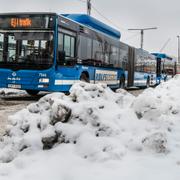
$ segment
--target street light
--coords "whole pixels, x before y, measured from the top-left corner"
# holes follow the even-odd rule
[[[143,49],[143,45],[144,41],[143,43],[144,39],[144,31],[149,30],[153,30],[158,28],[156,27],[150,27],[152,28],[147,28],[133,29],[129,29],[127,30],[134,31],[138,31],[136,30],[140,31],[141,35],[141,46],[140,44],[141,49]]]

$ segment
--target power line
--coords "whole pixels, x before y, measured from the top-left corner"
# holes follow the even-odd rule
[[[171,40],[171,38],[167,38],[169,39],[165,42],[160,50],[160,52],[162,52]]]
[[[128,30],[124,28],[119,26],[120,25],[115,24],[115,23],[105,16],[102,14],[104,13],[102,13],[96,8],[92,5],[92,9],[94,9],[94,11],[95,11],[102,17],[107,21],[117,28],[117,29],[121,29],[125,31],[129,31]]]
[[[118,29],[120,29],[129,33],[134,34],[132,35],[124,40],[124,41],[132,39],[140,35],[138,34],[140,33],[130,32],[127,30],[129,29],[126,29],[115,24],[115,23],[105,16],[103,16],[105,15],[96,8],[95,7],[95,6],[91,4],[91,7],[89,8],[91,8],[98,14],[102,17],[108,22]],[[85,0],[77,0],[84,3],[88,3],[88,2],[88,0],[87,1]],[[87,5],[87,15],[88,13],[91,14],[91,13],[92,12],[88,12],[88,4]],[[91,11],[91,9],[89,10]]]
[[[108,18],[105,16],[104,16],[102,12],[101,12],[96,8],[95,7],[95,6],[91,4],[91,8],[102,17],[111,24],[118,29],[120,29],[124,31],[127,31],[128,33],[128,29],[126,29],[122,27],[120,27],[120,26],[116,24]],[[84,0],[77,0],[84,3],[88,3]]]
[[[126,38],[126,39],[123,40],[125,41],[130,40],[138,36],[139,36],[139,32],[137,33],[136,33],[132,35],[131,36]]]

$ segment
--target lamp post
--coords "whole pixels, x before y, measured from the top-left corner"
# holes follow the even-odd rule
[[[131,31],[133,30],[134,31],[138,31],[136,30],[140,31],[141,35],[141,46],[140,44],[141,49],[143,49],[144,37],[144,31],[147,30],[153,30],[158,28],[156,27],[150,27],[152,28],[147,28],[133,29],[127,29]]]

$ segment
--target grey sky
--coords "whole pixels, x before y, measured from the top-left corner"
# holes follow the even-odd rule
[[[180,1],[178,0],[126,0],[92,0],[93,6],[102,13],[102,14],[113,22],[113,24],[111,24],[94,10],[92,10],[92,16],[103,21],[111,26],[115,25],[121,28],[120,30],[122,34],[121,40],[127,43],[136,47],[140,47],[140,33],[136,32],[130,32],[126,30],[129,28],[142,28],[146,27],[157,26],[159,30],[146,31],[144,38],[144,49],[145,49],[151,52],[156,52],[160,50],[168,39],[171,39],[167,45],[163,52],[168,53],[166,54],[177,56],[177,35],[180,34]],[[25,0],[0,0],[0,12],[12,12],[16,11],[20,12],[33,11],[48,11],[62,13],[86,13],[86,3],[82,2],[86,0],[83,0]]]

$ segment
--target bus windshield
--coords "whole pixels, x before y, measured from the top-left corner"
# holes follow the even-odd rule
[[[4,68],[35,69],[46,69],[53,65],[53,32],[51,31],[46,31],[26,30],[22,31],[18,30],[13,31],[11,30],[8,30],[4,31],[0,31],[0,68]]]

